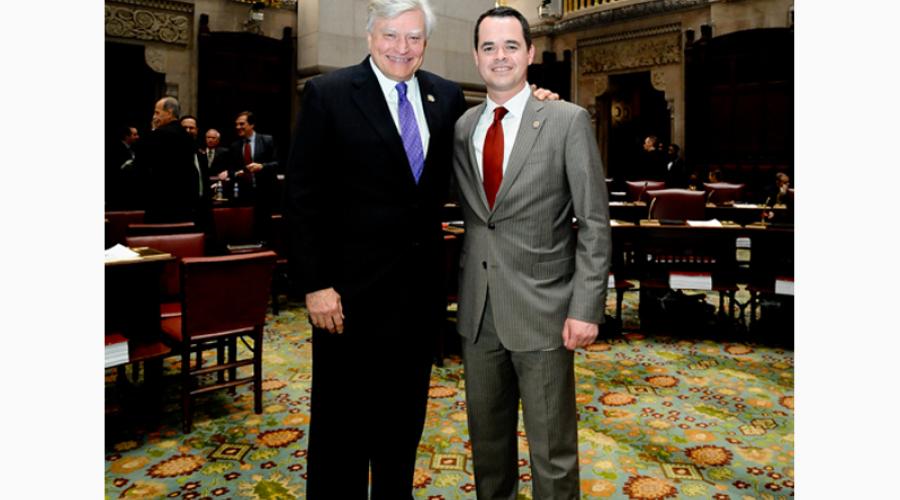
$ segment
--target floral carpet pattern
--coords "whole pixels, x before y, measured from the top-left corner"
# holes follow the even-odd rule
[[[746,342],[739,343],[631,333],[603,339],[576,354],[576,398],[578,406],[581,495],[584,499],[604,498],[638,500],[686,498],[722,500],[780,499],[794,496],[794,436],[793,351]],[[277,316],[270,316],[265,333],[263,414],[252,413],[252,387],[242,385],[234,396],[221,390],[198,401],[192,434],[182,434],[176,374],[180,361],[176,358],[166,359],[161,417],[144,419],[142,412],[106,416],[105,499],[152,498],[211,499],[220,498],[305,499],[306,452],[311,374],[311,334],[303,307],[293,303]],[[420,443],[414,488],[414,498],[435,500],[475,499],[464,393],[465,379],[460,358],[452,357],[433,369],[425,432]],[[119,387],[116,370],[106,370],[107,405],[134,406],[138,387]],[[527,440],[520,419],[520,498],[532,499]],[[636,325],[634,303],[626,300],[623,319],[626,327]],[[378,432],[365,426],[367,408],[359,408],[360,432]],[[335,500],[342,499],[339,485],[335,485]]]

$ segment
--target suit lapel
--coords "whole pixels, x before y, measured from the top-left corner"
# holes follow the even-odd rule
[[[523,114],[506,169],[495,200],[494,211],[498,208],[514,182],[521,172],[541,129],[544,125],[544,121],[541,117],[541,112],[544,106],[542,102],[536,100],[530,95],[528,101],[524,109]]]
[[[416,74],[418,83],[421,103],[425,116],[430,138],[427,151],[425,151],[425,159],[423,171],[420,180],[419,184],[422,185],[426,176],[430,177],[429,172],[433,169],[429,168],[430,160],[433,157],[431,153],[437,141],[432,140],[440,134],[441,123],[440,118],[440,103],[437,102],[437,98],[433,90],[433,83],[427,75],[418,70]]]
[[[367,57],[359,66],[360,70],[353,82],[355,89],[352,98],[360,113],[371,125],[387,146],[390,152],[401,162],[388,162],[392,164],[401,165],[406,169],[405,173],[409,180],[413,181],[409,164],[400,136],[392,117],[383,93]]]
[[[479,173],[475,171],[479,168],[474,146],[473,141],[474,131],[486,107],[486,101],[477,107],[477,111],[471,114],[469,122],[465,124],[466,152],[468,156],[468,164],[472,166],[465,172],[474,191],[478,196],[481,202],[479,216],[486,220],[490,212],[483,184],[480,179]]]

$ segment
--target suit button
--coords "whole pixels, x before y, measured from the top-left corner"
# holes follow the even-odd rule
[[[483,261],[482,264],[483,269],[487,269],[487,265],[486,261]]]
[[[490,230],[494,230],[495,229],[495,225],[494,223],[490,223],[489,222],[488,227]]]

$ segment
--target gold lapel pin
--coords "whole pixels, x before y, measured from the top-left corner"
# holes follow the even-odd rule
[[[536,120],[532,123],[533,128],[537,129],[540,125],[540,121]]]
[[[431,94],[427,94],[427,96],[426,97],[429,102],[435,102],[435,97]]]

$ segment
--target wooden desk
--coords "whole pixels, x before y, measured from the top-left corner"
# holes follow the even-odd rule
[[[611,229],[612,242],[611,271],[616,279],[617,317],[627,281],[639,281],[641,290],[669,288],[669,272],[692,272],[709,273],[712,278],[712,290],[720,293],[719,313],[735,319],[747,304],[739,304],[735,297],[739,284],[751,284],[762,278],[774,289],[774,276],[793,276],[793,227],[757,223],[744,226],[734,223],[724,222],[721,227],[701,227],[686,225],[663,225],[656,221],[638,219],[638,223],[614,219]],[[738,260],[738,238],[750,238],[750,263]],[[445,232],[460,238],[464,236],[465,228],[455,225],[445,225]],[[785,253],[791,257],[787,264],[783,258]],[[641,207],[638,203],[627,207]]]
[[[127,364],[163,357],[172,349],[160,340],[160,280],[165,264],[176,259],[171,254],[144,247],[133,250],[141,254],[140,258],[110,261],[105,262],[105,330],[107,334],[119,332],[129,340],[129,360]]]
[[[788,210],[785,206],[767,207],[760,205],[719,205],[707,204],[705,214],[707,219],[716,219],[720,221],[728,221],[741,225],[745,225],[761,221],[764,212],[769,211],[775,212],[776,217],[780,218]],[[647,219],[649,208],[645,202],[635,202],[611,201],[609,206],[611,219],[617,219],[637,223],[642,219]]]

